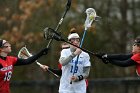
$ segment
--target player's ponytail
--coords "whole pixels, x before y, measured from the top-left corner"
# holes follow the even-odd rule
[[[70,30],[70,34],[75,33],[76,33],[76,28],[71,28]]]

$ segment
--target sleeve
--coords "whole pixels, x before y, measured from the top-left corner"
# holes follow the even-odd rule
[[[107,58],[113,60],[118,60],[123,61],[121,60],[126,60],[132,57],[132,54],[107,54]]]
[[[26,59],[24,59],[18,58],[16,63],[15,66],[25,65],[30,64],[34,62],[39,58],[44,55],[44,51],[48,50],[45,48],[46,49],[42,49],[41,51],[34,55]]]
[[[130,58],[133,60],[137,63],[140,63],[140,53],[136,54],[135,54]]]
[[[121,61],[119,60],[110,60],[109,62],[114,65],[116,65],[122,67],[126,67],[136,65],[136,62],[130,58],[129,59]]]
[[[135,61],[131,59],[132,55],[133,54],[109,54],[111,55],[107,55],[107,60],[109,60],[109,64],[110,63],[114,65],[116,65],[122,67],[126,67],[136,65],[136,62]]]
[[[91,66],[90,57],[87,53],[86,53],[84,57],[84,67]]]
[[[87,78],[89,75],[90,69],[89,65],[88,67],[84,67],[83,70],[83,74],[82,74],[84,78]]]
[[[72,54],[74,53],[68,54],[67,53],[65,50],[66,49],[62,50],[60,60],[59,58],[59,63],[63,66],[67,65],[76,55]]]
[[[36,61],[37,60],[34,60],[33,56],[32,58],[24,59],[18,58],[16,63],[15,66],[25,65],[30,64]]]
[[[61,52],[60,58],[64,57],[68,57],[67,56],[65,52],[65,50],[64,48]]]

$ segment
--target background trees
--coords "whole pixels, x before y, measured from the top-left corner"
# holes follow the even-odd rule
[[[81,0],[73,0],[72,3],[71,8],[66,17],[60,29],[60,30],[66,39],[70,29],[70,28],[75,27],[78,29],[78,34],[82,35],[84,28],[84,22],[86,17],[85,10],[90,7],[94,8],[99,16],[103,17],[101,20],[93,24],[91,29],[89,29],[85,39],[83,47],[94,52],[118,53],[126,53],[131,52],[131,48],[132,42],[134,38],[140,35],[139,27],[140,23],[140,6],[138,6],[140,2],[139,0]],[[11,42],[13,46],[13,50],[12,54],[16,56],[19,50],[22,46],[26,45],[27,47],[33,54],[38,51],[42,48],[46,46],[48,41],[43,38],[43,30],[46,26],[50,27],[55,28],[65,8],[66,0],[13,0],[15,1],[7,0],[0,0],[0,37],[5,39]],[[124,68],[117,67],[112,65],[106,65],[102,63],[95,57],[91,56],[92,68],[90,74],[90,79],[97,78],[114,77],[135,76],[134,67]],[[31,64],[33,65],[20,67],[20,69],[15,68],[15,76],[14,80],[23,79],[39,79],[43,80],[48,79],[53,79],[54,76],[45,73],[45,75],[41,69],[35,64]],[[44,64],[46,64],[52,67],[57,67],[60,51],[61,51],[60,46],[60,42],[54,41],[52,45],[48,55],[43,57],[39,61]]]

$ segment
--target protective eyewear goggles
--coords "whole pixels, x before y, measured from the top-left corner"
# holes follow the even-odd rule
[[[73,42],[75,41],[80,42],[80,38],[72,38],[68,41]]]

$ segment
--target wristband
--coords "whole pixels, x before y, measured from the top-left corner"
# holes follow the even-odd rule
[[[84,79],[82,75],[79,75],[78,77],[79,81],[83,80]]]

